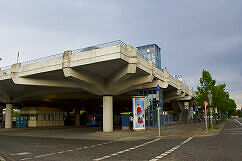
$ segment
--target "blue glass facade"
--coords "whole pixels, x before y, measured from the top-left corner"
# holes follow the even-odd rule
[[[160,54],[161,50],[160,47],[155,44],[150,44],[152,45],[148,45],[137,47],[137,50],[138,54],[148,60],[152,60],[156,66],[157,68],[161,69],[161,52]]]

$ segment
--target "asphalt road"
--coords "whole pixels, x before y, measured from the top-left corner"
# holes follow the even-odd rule
[[[198,138],[194,138],[187,144],[186,144],[175,152],[167,156],[164,160],[168,161],[172,160],[177,161],[228,161],[241,161],[242,159],[242,120],[241,118],[236,120],[234,119],[227,120],[227,121],[224,127],[220,132],[218,135],[214,136]]]
[[[52,138],[42,137],[20,136],[0,135],[0,156],[6,157],[6,159],[19,161],[23,160],[36,161],[75,161],[84,160],[84,161],[93,160],[150,160],[154,161],[159,160],[173,160],[178,161],[182,160],[187,161],[206,161],[204,160],[219,161],[240,161],[242,157],[242,119],[237,120],[232,119],[227,121],[224,127],[217,136],[195,137],[163,138],[141,139],[136,140],[128,138],[129,137],[119,140],[100,140],[74,139]]]

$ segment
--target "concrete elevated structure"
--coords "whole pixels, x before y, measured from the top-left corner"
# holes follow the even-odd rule
[[[16,104],[24,106],[37,101],[47,102],[51,100],[60,99],[70,99],[70,104],[75,105],[72,100],[75,99],[86,98],[96,96],[103,97],[103,131],[108,132],[113,130],[113,97],[125,94],[132,95],[132,91],[141,89],[154,88],[158,85],[164,89],[164,102],[184,100],[191,100],[193,94],[192,90],[180,81],[172,77],[166,69],[159,70],[152,61],[146,60],[138,55],[136,49],[120,41],[113,42],[82,49],[66,51],[60,54],[27,62],[16,64],[0,69],[0,103],[6,106],[7,110],[6,117],[6,128],[11,128],[11,117],[12,104]]]

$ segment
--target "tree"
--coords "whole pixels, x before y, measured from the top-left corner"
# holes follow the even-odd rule
[[[204,102],[204,101],[208,101],[208,91],[211,90],[212,92],[215,85],[216,81],[212,79],[212,78],[209,72],[205,70],[203,70],[202,73],[202,77],[200,79],[200,84],[202,84],[198,87],[197,88],[196,97],[195,95],[194,99],[197,104],[197,105],[202,106]]]
[[[223,113],[224,112],[226,112],[227,104],[229,97],[229,93],[224,91],[226,90],[225,89],[226,85],[225,84],[221,84],[219,85],[218,85],[213,88],[213,93],[212,91],[213,97],[213,105],[216,107],[218,107],[218,110]]]
[[[236,110],[237,106],[234,100],[229,98],[227,104],[227,110],[229,115],[236,115]]]
[[[226,84],[222,84],[216,85],[216,81],[212,79],[212,78],[209,72],[203,69],[202,76],[200,79],[200,85],[201,86],[197,87],[196,97],[195,95],[194,99],[198,106],[203,106],[204,101],[208,101],[208,91],[210,90],[212,94],[212,106],[217,107],[219,112],[224,113],[228,112],[230,114],[234,113],[236,110],[236,104],[234,100],[229,98],[229,94],[230,93],[226,92]]]

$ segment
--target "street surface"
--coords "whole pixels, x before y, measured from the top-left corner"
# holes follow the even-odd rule
[[[0,131],[0,155],[7,160],[13,161],[11,160],[21,161],[25,160],[34,161],[78,161],[82,160],[86,161],[91,160],[134,160],[132,161],[149,160],[153,161],[160,160],[164,160],[168,161],[172,160],[177,161],[230,161],[241,161],[242,155],[242,119],[233,119],[227,120],[223,128],[218,135],[206,136],[200,136],[196,134],[193,136],[178,136],[154,137],[142,138],[126,137],[118,139],[104,139],[100,138],[94,139],[77,139],[48,137],[11,135]]]

